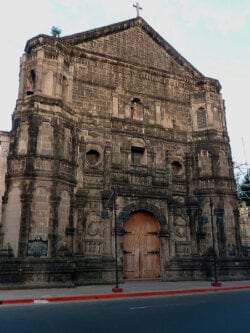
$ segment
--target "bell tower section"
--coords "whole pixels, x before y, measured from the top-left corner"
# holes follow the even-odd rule
[[[72,199],[76,182],[77,140],[77,131],[74,125],[75,117],[71,107],[72,95],[73,69],[66,48],[59,42],[58,38],[40,35],[28,41],[20,65],[20,80],[18,98],[13,116],[13,124],[10,136],[10,152],[8,158],[8,170],[6,178],[6,189],[3,202],[3,216],[2,220],[3,248],[13,252],[14,256],[23,257],[34,254],[32,248],[33,242],[37,240],[44,242],[44,255],[50,257],[56,256],[63,249],[69,253],[72,251],[73,223]]]

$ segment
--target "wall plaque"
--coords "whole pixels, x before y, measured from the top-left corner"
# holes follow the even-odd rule
[[[189,255],[191,254],[190,247],[191,246],[187,243],[176,243],[176,255],[182,256]]]
[[[46,241],[42,240],[42,238],[38,236],[33,240],[28,240],[27,251],[27,255],[30,256],[38,257],[43,256],[47,256],[48,252],[48,241]]]

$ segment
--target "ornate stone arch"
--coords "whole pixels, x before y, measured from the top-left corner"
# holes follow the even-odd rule
[[[121,212],[118,216],[118,223],[119,227],[122,227],[124,222],[123,213],[124,212],[126,211],[128,214],[129,215],[134,212],[139,211],[145,211],[151,213],[156,218],[160,225],[160,226],[167,225],[167,221],[166,217],[161,211],[159,208],[152,204],[147,202],[143,202],[141,201],[139,202],[130,204],[124,207],[123,212]]]

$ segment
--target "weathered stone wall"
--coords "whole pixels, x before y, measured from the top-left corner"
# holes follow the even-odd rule
[[[98,38],[92,41],[85,42],[79,45],[78,46],[88,50],[104,54],[115,59],[121,59],[126,62],[139,64],[147,67],[174,72],[180,74],[185,74],[184,69],[178,64],[167,54],[163,48],[159,48],[155,41],[139,27],[133,27],[131,29],[103,37]]]
[[[17,183],[13,184],[8,192],[8,200],[3,207],[3,218],[2,216],[4,222],[2,232],[4,236],[3,243],[4,248],[11,249],[13,250],[13,254],[16,256],[18,255],[18,251],[19,235],[20,230],[21,208],[21,199],[20,182],[15,182]],[[8,223],[5,222],[8,221]]]
[[[8,132],[0,131],[0,221],[1,223],[2,211],[2,198],[4,194],[5,188],[5,175],[7,171],[7,158],[9,150],[9,134]]]

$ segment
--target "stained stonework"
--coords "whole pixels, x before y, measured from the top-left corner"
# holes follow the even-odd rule
[[[236,191],[232,168],[231,153],[226,125],[224,103],[219,82],[203,75],[184,58],[142,19],[138,18],[89,31],[59,38],[41,35],[28,40],[21,62],[19,92],[10,135],[11,141],[4,198],[2,226],[2,252],[6,254],[6,248],[11,249],[14,256],[9,264],[15,266],[16,260],[23,260],[23,280],[32,284],[32,276],[42,283],[84,283],[109,282],[114,279],[114,241],[115,221],[117,219],[119,275],[121,279],[125,276],[139,278],[155,271],[161,279],[202,279],[211,278],[212,220],[215,228],[215,247],[225,279],[243,276],[248,263],[244,261],[237,272],[233,269],[235,260],[242,261]],[[159,225],[147,234],[144,230],[145,246],[138,240],[140,235],[126,235],[125,223],[132,215],[134,219],[147,217]],[[49,246],[39,259],[27,252],[27,245],[38,240]],[[30,273],[27,263],[33,261],[34,273]],[[114,192],[117,209],[115,215],[112,206]],[[125,233],[127,246],[131,251],[124,250]],[[133,244],[140,244],[140,248],[133,248]],[[109,210],[104,217],[103,210]],[[232,245],[235,250],[232,256]]]
[[[2,198],[4,194],[5,190],[5,175],[7,171],[7,158],[9,150],[9,134],[8,132],[0,131],[0,220],[1,222],[2,208]]]

